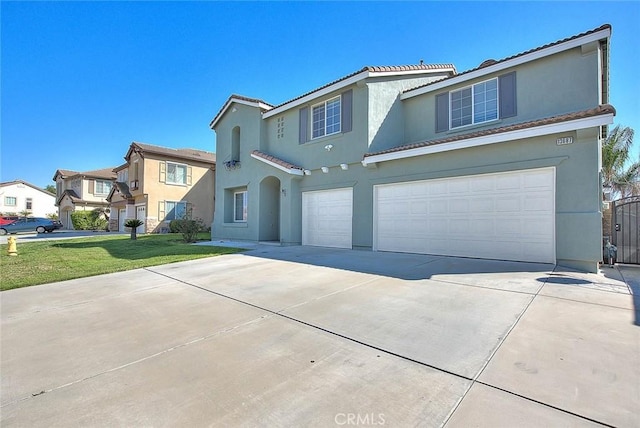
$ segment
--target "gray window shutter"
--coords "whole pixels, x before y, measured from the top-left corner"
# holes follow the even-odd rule
[[[342,133],[344,133],[352,131],[352,110],[353,96],[353,92],[354,91],[350,90],[343,93],[342,92],[341,118],[341,125]]]
[[[299,110],[299,143],[301,144],[306,142],[310,139],[308,137],[309,127],[309,107],[304,107]]]
[[[436,96],[436,132],[443,132],[449,130],[449,93],[447,92]]]
[[[498,80],[499,82],[499,88],[500,118],[512,117],[517,115],[516,84],[516,71],[499,76]]]

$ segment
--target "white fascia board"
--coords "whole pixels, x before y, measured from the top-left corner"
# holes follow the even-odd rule
[[[512,59],[479,69],[469,73],[463,74],[457,77],[447,78],[446,80],[403,93],[400,98],[402,100],[411,98],[416,96],[435,91],[493,73],[561,52],[595,41],[610,37],[611,32],[609,28],[563,43],[535,51]]]
[[[280,170],[292,175],[296,175],[300,176],[305,175],[303,171],[298,169],[288,168],[263,158],[252,153],[251,157],[267,164]]]
[[[302,104],[306,103],[311,100],[321,97],[355,83],[366,78],[371,74],[367,71],[364,71],[349,78],[336,83],[318,91],[313,92],[303,97],[291,102],[263,113],[263,118],[267,118]]]
[[[236,103],[245,105],[253,107],[257,107],[264,110],[268,110],[274,108],[268,105],[261,102],[254,102],[236,98],[232,97],[226,102],[221,112],[214,121],[211,122],[210,127],[212,130],[216,125],[217,123],[226,113],[231,104]]]
[[[306,103],[317,98],[320,98],[348,86],[370,77],[382,77],[397,76],[412,75],[430,73],[446,72],[448,71],[455,72],[455,68],[446,67],[437,69],[429,70],[390,71],[386,72],[377,72],[363,71],[347,79],[335,83],[318,91],[313,92],[301,98],[276,108],[273,108],[263,114],[263,118],[265,119],[295,107]]]
[[[480,146],[535,137],[605,125],[613,123],[614,114],[607,114],[595,117],[579,119],[555,124],[546,125],[525,129],[478,137],[455,141],[448,143],[444,143],[400,151],[365,157],[362,162],[364,166],[374,163],[407,158],[436,153]]]

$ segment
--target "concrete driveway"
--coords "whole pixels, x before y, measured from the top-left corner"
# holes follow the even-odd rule
[[[639,426],[640,399],[640,302],[640,268],[632,267],[607,268],[599,275],[567,271],[550,265],[302,247],[257,247],[249,252],[15,290],[1,293],[1,426],[13,426],[444,426],[448,427]]]

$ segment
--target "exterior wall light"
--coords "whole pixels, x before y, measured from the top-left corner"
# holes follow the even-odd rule
[[[348,165],[349,164],[343,163],[341,164],[340,165],[341,169],[344,170],[348,170]]]
[[[306,169],[304,170],[303,171],[304,175],[311,175],[311,170]]]
[[[324,165],[321,169],[323,173],[327,173],[329,172],[329,168],[325,166]]]

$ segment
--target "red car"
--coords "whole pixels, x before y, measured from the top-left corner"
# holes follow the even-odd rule
[[[0,225],[5,225],[10,224],[14,222],[19,219],[19,216],[4,216],[0,217]]]

